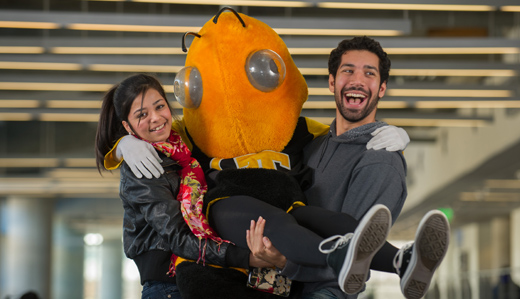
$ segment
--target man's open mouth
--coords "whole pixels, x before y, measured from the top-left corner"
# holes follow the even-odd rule
[[[344,96],[346,100],[349,105],[358,106],[362,104],[367,98],[365,95],[357,93],[349,92],[344,95]]]

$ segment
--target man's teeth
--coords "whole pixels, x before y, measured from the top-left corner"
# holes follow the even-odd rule
[[[365,97],[365,96],[361,94],[348,93],[347,92],[346,97],[363,98]]]
[[[346,98],[349,103],[357,105],[361,103],[365,98],[365,96],[361,94],[353,93],[347,93],[346,96]]]
[[[152,131],[157,131],[163,128],[164,128],[165,125],[164,124],[156,128],[151,130]]]

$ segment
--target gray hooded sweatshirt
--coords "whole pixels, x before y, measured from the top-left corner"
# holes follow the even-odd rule
[[[366,150],[366,144],[372,137],[371,133],[378,128],[387,125],[383,122],[375,122],[350,130],[336,137],[336,124],[334,120],[328,134],[314,139],[304,150],[304,162],[314,170],[313,184],[305,193],[309,205],[319,206],[330,210],[349,214],[359,220],[374,204],[385,204],[391,212],[393,223],[397,219],[407,195],[406,182],[406,162],[401,152],[389,152],[385,150]],[[357,295],[346,295],[340,289],[337,282],[337,277],[331,267],[322,268],[299,266],[289,261],[281,273],[295,280],[305,282],[304,293],[311,292],[326,288],[339,298],[357,299]]]

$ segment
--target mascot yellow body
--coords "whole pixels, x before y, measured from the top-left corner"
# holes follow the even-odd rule
[[[316,136],[327,132],[329,127],[299,116],[308,95],[306,82],[293,61],[285,44],[272,28],[256,19],[234,12],[221,12],[202,27],[199,32],[195,33],[186,58],[185,70],[178,73],[175,84],[175,91],[178,101],[185,105],[183,120],[174,124],[174,129],[183,135],[183,139],[193,151],[193,155],[204,165],[220,170],[224,168],[222,161],[227,159],[237,168],[277,168],[291,169],[292,165],[288,154],[283,152],[291,142],[295,143],[299,153],[306,143]],[[190,261],[181,260],[177,267],[177,282],[184,298],[281,298],[274,295],[261,292],[246,287],[247,276],[236,270],[203,266]],[[296,128],[303,127],[305,132],[295,139]]]

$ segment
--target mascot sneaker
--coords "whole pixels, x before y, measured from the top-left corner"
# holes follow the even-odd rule
[[[414,243],[407,244],[402,247],[396,255],[394,262],[394,266],[401,279],[401,290],[404,296],[408,299],[418,299],[423,297],[428,289],[434,273],[442,261],[448,249],[450,228],[446,216],[438,210],[434,210],[427,213],[421,221],[417,230]]]
[[[358,294],[363,288],[370,269],[370,264],[374,255],[383,245],[389,232],[391,225],[391,214],[387,207],[383,205],[374,205],[363,218],[353,233],[349,233],[343,236],[337,235],[326,239],[320,243],[319,250],[323,253],[328,254],[327,259],[327,263],[335,270],[338,275],[338,282],[342,291],[348,294]],[[322,249],[324,244],[335,241],[331,249]]]

